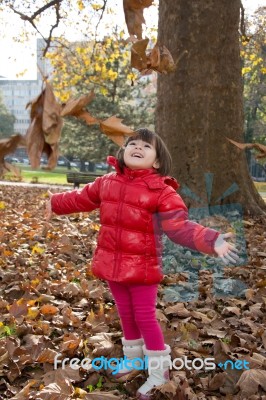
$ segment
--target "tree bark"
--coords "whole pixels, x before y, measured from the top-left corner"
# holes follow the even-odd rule
[[[156,130],[166,143],[173,157],[173,174],[181,185],[186,185],[196,194],[208,203],[205,185],[205,173],[213,173],[213,185],[210,203],[215,201],[233,184],[237,184],[240,189],[214,204],[240,203],[245,212],[253,215],[264,214],[266,209],[264,201],[258,193],[250,177],[245,153],[232,145],[226,138],[230,138],[238,142],[243,142],[244,134],[243,99],[243,82],[242,82],[238,31],[240,11],[240,0],[161,0],[159,7],[159,25],[158,42],[165,45],[176,59],[185,49],[189,53],[181,59],[174,73],[158,76],[158,97],[156,117]],[[188,197],[184,197],[188,206],[198,206],[195,202]]]

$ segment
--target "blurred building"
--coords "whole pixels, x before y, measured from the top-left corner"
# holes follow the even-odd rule
[[[14,127],[14,133],[25,134],[30,124],[29,111],[25,108],[28,103],[39,95],[42,87],[42,75],[38,69],[37,75],[37,79],[33,80],[10,80],[0,76],[0,89],[4,103],[10,113],[14,115],[16,119]],[[37,58],[37,64],[44,75],[48,75],[52,69],[48,60],[42,58],[42,50],[44,46],[44,42],[43,39],[37,39],[37,50],[36,54]]]

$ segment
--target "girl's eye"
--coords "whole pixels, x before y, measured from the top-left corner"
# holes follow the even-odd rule
[[[152,147],[148,144],[145,144],[145,147],[151,148]]]

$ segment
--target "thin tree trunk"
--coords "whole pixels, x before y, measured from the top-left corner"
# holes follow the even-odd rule
[[[176,60],[184,49],[189,52],[180,62],[175,73],[158,76],[158,99],[156,117],[156,130],[166,142],[173,157],[173,174],[182,185],[186,185],[199,196],[207,201],[204,173],[213,173],[212,203],[233,184],[238,184],[239,190],[224,199],[220,200],[218,204],[240,202],[246,213],[261,214],[265,208],[265,204],[256,189],[250,177],[245,154],[227,141],[226,136],[241,143],[244,136],[243,107],[243,89],[242,85],[238,31],[240,10],[240,0],[161,0],[159,8],[159,43],[165,44]],[[198,204],[186,197],[187,204],[194,207]]]

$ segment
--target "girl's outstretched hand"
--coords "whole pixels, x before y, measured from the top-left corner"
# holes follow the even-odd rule
[[[235,247],[235,246],[227,242],[225,239],[229,238],[233,236],[233,233],[228,233],[224,234],[220,234],[217,238],[214,245],[214,249],[217,255],[222,259],[225,264],[233,263],[234,264],[239,260],[238,251]]]
[[[46,221],[49,221],[52,217],[53,211],[52,213],[51,198],[53,194],[53,193],[48,190],[49,199],[46,203],[45,216]]]

